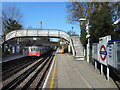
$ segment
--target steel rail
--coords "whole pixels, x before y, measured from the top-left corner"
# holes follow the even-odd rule
[[[44,63],[32,76],[23,86],[21,89],[22,90],[24,90],[28,88],[33,81],[37,76],[43,69],[45,66],[49,61],[50,59],[51,61],[51,58],[52,54]]]
[[[41,64],[47,57],[44,57],[44,58],[34,65],[19,75],[13,80],[8,83],[4,86],[3,85],[2,90],[11,89],[13,89],[25,79],[29,74],[37,68],[37,66]]]
[[[51,64],[54,57],[53,55],[51,59],[51,60],[47,67],[45,71],[42,75],[35,88],[35,90],[38,90],[41,85],[46,73],[48,70]]]
[[[2,80],[5,80],[14,74],[28,66],[34,62],[36,61],[34,60],[35,61],[31,60],[33,61],[23,64],[25,65],[21,64],[15,67],[13,67],[3,72],[2,73]],[[5,75],[5,76],[4,77],[4,75]]]

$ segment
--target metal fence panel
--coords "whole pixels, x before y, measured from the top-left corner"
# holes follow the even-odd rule
[[[18,37],[22,36],[26,36],[27,32],[27,30],[17,30],[16,36]]]
[[[117,48],[116,53],[117,51],[116,56],[117,56],[116,59],[116,66],[118,67],[116,67],[119,71],[120,69],[120,43],[118,43],[116,44]]]
[[[92,58],[95,60],[100,62],[99,55],[99,43],[94,43],[92,46]]]
[[[28,30],[27,32],[27,36],[37,36],[38,35],[37,32],[38,34],[37,30]]]
[[[49,30],[49,36],[55,37],[59,37],[59,31],[55,30]]]
[[[6,41],[10,39],[15,37],[16,35],[16,31],[13,31],[9,33],[6,35]]]
[[[107,55],[108,59],[107,57],[108,61],[108,65],[113,66],[111,67],[115,67],[115,51],[114,44],[109,44],[107,47]]]
[[[48,36],[48,30],[38,30],[38,36]]]

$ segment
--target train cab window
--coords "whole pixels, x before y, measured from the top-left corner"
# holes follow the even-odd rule
[[[36,48],[36,51],[39,52],[39,48]]]
[[[31,48],[31,53],[33,50],[33,48]]]
[[[36,48],[33,48],[33,51],[36,51]]]
[[[34,52],[35,50],[35,48],[31,48],[31,52]]]

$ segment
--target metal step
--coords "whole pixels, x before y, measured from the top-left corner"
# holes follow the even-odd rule
[[[84,61],[84,57],[78,57],[74,59],[81,61]]]

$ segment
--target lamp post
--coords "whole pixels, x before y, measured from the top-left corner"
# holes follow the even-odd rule
[[[90,40],[89,27],[89,20],[87,20],[86,31],[87,34],[86,37],[88,39],[87,50],[87,61],[89,64],[90,51]],[[82,21],[86,21],[86,19],[85,18],[81,18],[78,20]]]
[[[73,34],[73,26],[72,28],[72,36]]]
[[[42,22],[40,22],[41,24],[41,30],[42,28]]]

